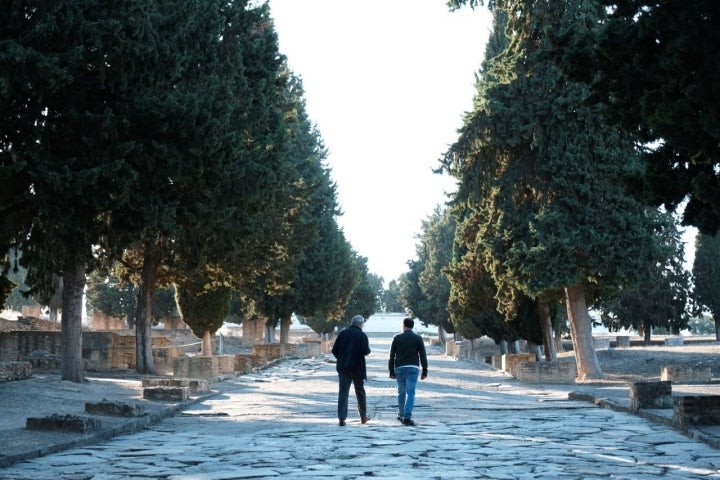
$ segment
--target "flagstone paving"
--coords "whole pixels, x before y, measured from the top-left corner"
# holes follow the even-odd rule
[[[451,359],[430,348],[428,380],[419,382],[414,417],[417,427],[405,427],[396,420],[395,383],[387,377],[388,339],[371,338],[367,389],[371,420],[364,425],[360,424],[352,391],[348,426],[338,427],[336,416],[337,379],[331,356],[287,362],[252,375],[243,376],[214,385],[219,394],[188,406],[184,411],[134,434],[117,437],[106,442],[33,459],[0,470],[1,479],[83,479],[102,480],[138,478],[177,480],[215,480],[271,478],[353,479],[360,478],[405,479],[679,479],[720,478],[720,451],[683,435],[671,427],[636,416],[567,398],[571,388],[524,385],[489,367]]]

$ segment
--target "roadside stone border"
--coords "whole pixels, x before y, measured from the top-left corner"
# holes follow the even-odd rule
[[[160,403],[148,405],[144,414],[136,417],[109,417],[105,420],[97,420],[97,428],[81,433],[74,433],[55,429],[54,434],[64,434],[56,440],[41,446],[34,446],[25,451],[0,455],[0,468],[7,467],[19,462],[75,448],[95,444],[119,436],[137,432],[164,419],[172,416],[182,411],[192,404],[201,402],[215,395],[218,392],[212,392],[196,396],[182,402],[172,403]],[[22,429],[19,434],[24,435],[25,433]]]

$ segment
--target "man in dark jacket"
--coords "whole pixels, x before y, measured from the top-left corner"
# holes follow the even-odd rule
[[[412,412],[414,405],[415,391],[419,375],[423,380],[427,377],[428,369],[426,353],[423,339],[413,331],[414,321],[410,318],[404,318],[403,323],[403,333],[395,335],[391,344],[389,363],[390,378],[396,379],[398,390],[398,420],[408,427],[416,425],[412,419]],[[423,369],[420,374],[420,365]]]
[[[339,333],[333,345],[332,352],[337,359],[336,368],[339,378],[338,411],[339,426],[345,426],[347,415],[350,384],[354,385],[358,408],[362,425],[368,422],[366,396],[363,382],[367,378],[365,356],[370,354],[369,341],[367,336],[362,330],[364,323],[364,317],[357,315],[351,319],[351,326],[345,329]]]

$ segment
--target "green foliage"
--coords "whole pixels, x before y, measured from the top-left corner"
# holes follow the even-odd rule
[[[300,306],[298,292],[313,288],[299,283],[306,280],[317,281],[317,276],[303,274],[300,270],[308,265],[303,260],[320,236],[321,219],[337,215],[336,195],[335,188],[323,163],[326,156],[326,152],[319,134],[308,119],[304,104],[302,82],[290,74],[285,96],[285,117],[289,130],[289,147],[288,157],[297,176],[292,180],[294,188],[290,190],[290,196],[284,199],[288,204],[274,206],[286,216],[272,236],[276,255],[267,258],[265,267],[254,274],[241,276],[237,283],[243,294],[245,303],[252,306],[255,313],[265,318],[268,325],[276,325],[280,319],[287,319]]]
[[[187,279],[181,284],[175,286],[176,292],[175,296],[181,318],[198,338],[202,338],[207,331],[212,335],[222,326],[229,313],[232,291],[228,286],[208,284],[205,277],[199,275],[192,278]]]
[[[688,328],[692,334],[697,335],[711,335],[715,333],[715,322],[713,317],[702,315],[695,317],[691,318],[688,324]]]
[[[698,234],[696,238],[695,251],[695,257],[693,265],[693,271],[695,287],[694,292],[694,298],[697,304],[702,308],[710,312],[715,319],[717,325],[720,318],[720,233],[711,236],[703,234]]]
[[[684,246],[673,217],[669,214],[659,214],[663,227],[656,238],[660,241],[663,255],[656,258],[648,257],[646,266],[638,272],[639,282],[624,288],[615,294],[601,300],[597,306],[602,313],[602,323],[612,331],[623,329],[633,329],[649,333],[659,328],[663,328],[676,334],[686,327],[690,318],[690,274],[684,269]]]
[[[88,306],[93,309],[103,312],[107,315],[119,318],[127,322],[130,327],[134,327],[139,288],[130,280],[123,280],[112,274],[106,276],[98,272],[93,272],[88,277],[86,294]],[[165,288],[159,288],[154,291],[153,296],[154,300],[151,315],[153,326],[168,318],[178,315],[175,299],[174,287]]]
[[[298,271],[298,278],[296,283],[298,303],[295,312],[306,320],[306,324],[316,332],[322,334],[332,332],[336,326],[341,324],[345,309],[351,295],[362,279],[362,273],[358,269],[357,255],[353,250],[332,215],[323,215],[318,226],[318,238],[306,249]]]
[[[628,133],[634,135],[639,143],[653,146],[644,151],[646,173],[643,178],[645,198],[657,204],[665,204],[670,211],[687,199],[683,223],[696,226],[705,233],[714,233],[720,226],[720,121],[716,107],[720,102],[720,77],[717,71],[717,59],[720,46],[720,5],[716,2],[701,0],[689,0],[681,2],[657,2],[630,0],[603,0],[597,4],[608,7],[611,14],[600,22],[577,21],[553,30],[554,57],[573,77],[592,83],[593,95],[607,106],[602,110],[612,124],[619,124]]]
[[[408,262],[410,270],[401,280],[400,288],[401,294],[401,301],[412,315],[418,318],[424,326],[432,325],[441,326],[446,332],[454,333],[454,326],[450,321],[450,315],[447,310],[450,291],[450,283],[445,271],[451,259],[453,238],[455,230],[455,223],[454,219],[447,210],[441,212],[437,207],[432,215],[422,223],[423,231],[420,235],[420,240],[416,248],[416,259]]]
[[[382,309],[384,312],[393,313],[404,312],[405,309],[401,302],[400,297],[401,294],[400,289],[400,280],[391,280],[388,285],[388,288],[383,290],[381,301]]]
[[[380,302],[380,298],[382,294],[382,279],[378,276],[368,272],[367,265],[367,258],[358,256],[356,258],[360,281],[353,291],[345,307],[342,322],[343,325],[349,325],[352,318],[356,315],[362,315],[366,320],[379,310]]]

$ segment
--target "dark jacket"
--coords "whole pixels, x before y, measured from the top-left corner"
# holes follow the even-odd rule
[[[406,329],[403,333],[395,335],[391,344],[390,355],[388,367],[391,374],[394,374],[395,367],[415,365],[413,366],[422,366],[422,373],[426,375],[428,370],[426,351],[422,337],[410,329]]]
[[[336,366],[337,371],[348,371],[360,375],[362,379],[367,379],[365,356],[370,354],[369,341],[367,336],[360,327],[352,325],[339,333],[333,345],[332,352],[337,359]]]

